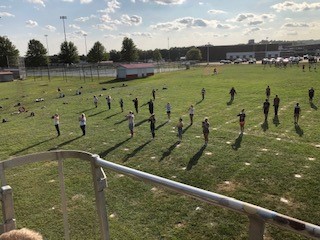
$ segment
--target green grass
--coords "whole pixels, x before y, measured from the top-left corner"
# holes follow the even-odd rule
[[[8,119],[8,123],[0,123],[0,159],[54,149],[67,149],[80,150],[96,153],[107,160],[254,204],[319,225],[320,214],[319,179],[319,148],[315,147],[320,143],[319,111],[311,107],[308,100],[308,89],[313,86],[316,92],[314,104],[318,106],[319,72],[302,72],[301,68],[294,67],[285,69],[269,68],[263,69],[261,65],[217,66],[219,74],[212,77],[213,68],[199,67],[177,72],[157,74],[153,77],[125,82],[128,87],[121,87],[122,83],[107,79],[81,80],[77,78],[59,79],[33,79],[0,84],[0,117]],[[157,188],[106,170],[108,177],[108,188],[105,195],[109,214],[116,216],[109,219],[112,239],[247,239],[247,218],[241,215]],[[27,227],[40,231],[47,239],[63,239],[63,230],[57,169],[57,164],[53,162],[33,164],[8,171],[6,176],[14,191],[15,211],[18,227]],[[64,164],[68,200],[69,220],[72,239],[99,239],[99,235],[89,163],[67,158]],[[156,137],[152,142],[147,119],[149,114],[147,105],[141,107],[135,121],[137,125],[134,138],[130,139],[128,125],[124,118],[129,110],[134,110],[132,99],[138,97],[141,106],[150,99],[152,88],[158,89],[155,102],[156,124]],[[273,108],[270,109],[268,126],[263,125],[264,116],[262,110],[266,86],[270,84],[272,100],[276,93],[280,96],[279,125],[273,124]],[[266,232],[267,239],[306,239],[268,225]],[[204,117],[209,117],[210,127],[209,144],[204,150],[201,123]],[[239,139],[239,128],[237,115],[243,107],[247,113],[245,135]],[[177,147],[176,125],[179,117],[183,118],[186,130],[181,144]],[[302,111],[299,130],[293,125],[293,108],[296,102],[300,103]],[[87,116],[87,135],[82,137],[77,118],[83,111]],[[51,116],[56,112],[60,114],[61,136],[57,139]],[[194,124],[189,128],[188,107],[195,104]],[[13,106],[20,101],[29,112],[10,115],[18,109]],[[237,94],[233,103],[228,106],[230,87],[235,87]],[[165,106],[168,101],[172,106],[171,122],[167,122]],[[112,109],[108,111],[105,98],[108,94],[113,97]],[[125,112],[121,113],[118,101],[121,96],[124,100]],[[100,95],[98,108],[94,108],[93,95]],[[66,98],[58,98],[58,86],[66,94]],[[201,90],[204,86],[207,98],[201,102]],[[82,86],[82,95],[76,96],[74,92]],[[35,102],[35,98],[44,98],[45,102]],[[28,117],[31,111],[35,112],[35,117]],[[288,203],[281,202],[280,198],[288,199]],[[296,178],[294,174],[300,174],[302,178]],[[307,158],[315,158],[314,162]]]

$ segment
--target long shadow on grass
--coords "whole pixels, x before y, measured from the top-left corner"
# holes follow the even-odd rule
[[[126,155],[126,156],[123,160],[123,162],[126,162],[128,159],[133,157],[147,145],[152,141],[150,140],[140,146],[133,150],[132,153]]]
[[[262,125],[261,123],[261,128],[262,128],[264,132],[268,130],[269,127],[268,122],[266,119],[263,123]]]
[[[125,118],[115,123],[114,124],[114,125],[118,125],[126,121],[128,119]]]
[[[104,158],[105,157],[111,152],[118,148],[125,143],[131,139],[132,138],[128,138],[123,141],[114,145],[114,146],[98,154],[101,158]]]
[[[89,109],[83,110],[77,114],[79,114],[84,113],[94,109],[96,108],[94,107]]]
[[[106,112],[106,110],[105,110],[92,114],[88,115],[88,117],[92,117],[100,114],[104,112]]]
[[[156,130],[160,129],[162,127],[168,123],[168,121],[165,122],[157,126],[155,129]]]
[[[58,145],[54,147],[49,149],[48,151],[50,151],[58,149],[62,147],[63,146],[67,145],[76,140],[84,136],[81,136],[83,135],[79,136],[78,136],[74,138],[59,144],[60,145]]]
[[[46,142],[50,141],[56,138],[57,137],[53,137],[51,138],[50,138],[35,144],[25,148],[13,153],[10,154],[12,155],[16,155],[25,151],[32,148],[42,144]]]
[[[275,115],[273,119],[273,124],[276,126],[280,125],[280,123],[279,119],[277,115]]]
[[[232,105],[233,101],[233,99],[230,99],[229,103],[228,101],[227,104],[228,106]]]
[[[296,125],[295,123],[295,130],[297,134],[301,137],[303,136],[304,132],[297,123]]]
[[[315,110],[319,109],[318,108],[313,102],[310,102],[310,107]]]
[[[186,170],[188,170],[188,171],[192,169],[192,167],[196,165],[198,162],[198,161],[202,155],[206,147],[206,145],[203,145],[199,150],[190,160],[187,166]]]
[[[238,150],[241,146],[242,139],[243,137],[243,133],[240,133],[238,137],[235,141],[235,143],[231,145],[232,149],[234,150]]]
[[[115,116],[120,114],[121,113],[123,112],[119,112],[114,114],[113,114],[109,116],[108,116],[105,118],[106,120],[111,118]]]
[[[202,99],[195,104],[196,105],[197,105],[203,102],[204,99]]]
[[[137,127],[148,121],[148,117],[147,119],[145,119],[135,124],[135,127]]]
[[[163,153],[160,159],[159,160],[160,163],[164,158],[168,157],[171,153],[176,147],[180,142],[178,141],[176,142],[172,145],[164,152]]]
[[[182,133],[184,134],[191,126],[192,125],[188,125],[187,127],[183,129]]]

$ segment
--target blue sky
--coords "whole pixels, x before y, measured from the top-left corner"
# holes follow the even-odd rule
[[[66,16],[65,25],[67,41],[72,41],[77,47],[80,54],[86,54],[86,45],[88,51],[97,40],[105,46],[107,51],[120,49],[124,36],[132,38],[137,47],[144,50],[159,48],[205,45],[209,43],[213,45],[223,45],[247,43],[250,38],[258,42],[265,39],[272,40],[289,40],[320,39],[320,1],[306,1],[294,0],[290,1],[270,0],[228,0],[222,1],[204,0],[57,0],[0,0],[0,35],[8,37],[19,50],[22,57],[26,53],[29,40],[34,39],[41,41],[47,47],[46,41],[47,39],[50,54],[57,54],[64,39],[63,22],[59,16]]]

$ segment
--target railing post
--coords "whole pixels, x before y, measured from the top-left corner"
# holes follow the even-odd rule
[[[64,238],[65,240],[69,240],[70,238],[70,233],[68,219],[67,202],[66,198],[67,199],[65,190],[65,186],[63,168],[63,160],[60,152],[57,153],[58,159],[58,166],[59,180],[60,186],[61,200],[61,204],[63,216],[64,232]]]
[[[13,202],[12,189],[10,186],[6,185],[7,186],[2,186],[0,192],[0,197],[2,205],[3,224],[1,224],[0,234],[11,230],[16,229],[16,221],[14,218],[14,209]]]
[[[100,157],[97,155],[93,155],[93,159],[91,162],[92,175],[93,179],[95,194],[96,202],[96,206],[99,220],[101,237],[102,240],[110,240],[109,232],[108,219],[106,207],[106,202],[104,190],[107,186],[107,181],[106,176],[102,168],[96,165],[95,160]]]
[[[265,224],[263,220],[255,216],[249,216],[249,235],[248,239],[251,240],[263,240],[264,236]]]

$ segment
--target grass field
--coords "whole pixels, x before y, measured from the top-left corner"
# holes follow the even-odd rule
[[[306,221],[319,225],[320,214],[319,177],[320,168],[319,157],[320,133],[318,104],[320,85],[319,72],[303,72],[301,67],[290,67],[286,69],[270,68],[263,69],[261,65],[226,65],[217,67],[220,74],[212,76],[213,67],[196,67],[189,70],[158,74],[149,78],[125,82],[128,86],[122,88],[122,83],[108,79],[92,80],[67,79],[33,79],[0,84],[0,116],[9,122],[0,123],[0,160],[15,156],[55,149],[67,149],[80,150],[96,153],[107,160],[254,204]],[[156,188],[106,170],[108,177],[107,202],[112,239],[247,239],[247,219],[240,215]],[[7,178],[14,191],[15,211],[18,227],[27,227],[40,231],[48,239],[63,239],[63,232],[57,169],[57,163],[45,162],[11,170],[7,174]],[[68,200],[69,219],[72,239],[99,239],[99,235],[89,164],[68,158],[65,162],[65,172]],[[281,100],[278,120],[274,119],[273,108],[271,104],[268,122],[264,124],[264,116],[262,110],[267,85],[271,86],[271,101],[277,93]],[[157,89],[155,102],[156,126],[156,138],[152,141],[148,123],[149,113],[147,103],[152,96],[152,88]],[[135,136],[131,138],[125,116],[129,110],[134,110],[132,98],[139,98],[140,111],[135,116]],[[306,239],[267,225],[266,239]],[[205,147],[202,135],[201,121],[208,116],[210,124],[209,144]],[[243,107],[246,111],[245,135],[240,135],[237,115]],[[77,118],[83,112],[87,117],[87,135],[82,137]],[[178,144],[176,125],[181,116],[185,125],[182,143]],[[293,109],[296,102],[300,103],[302,113],[297,127],[293,122]],[[57,138],[51,115],[59,112],[61,136]],[[188,108],[192,103],[195,107],[194,125],[189,126]],[[310,105],[307,92],[311,86],[315,89],[314,105]],[[172,104],[171,122],[167,121],[165,106],[168,101]],[[13,106],[20,102],[29,112],[13,114],[18,108]],[[229,89],[234,86],[238,94],[230,105]],[[106,95],[113,97],[111,110],[107,110]],[[98,109],[93,106],[93,95],[99,96]],[[201,102],[201,90],[204,86],[207,96]],[[120,109],[119,102],[120,96],[124,101],[124,113]],[[58,86],[67,97],[58,98]],[[81,87],[82,95],[75,95],[76,90]],[[35,102],[35,98],[44,98],[44,102]],[[29,117],[31,110],[35,113],[35,117]]]

